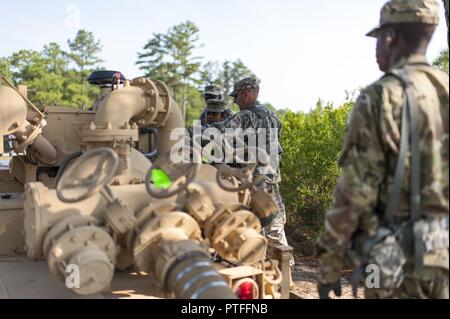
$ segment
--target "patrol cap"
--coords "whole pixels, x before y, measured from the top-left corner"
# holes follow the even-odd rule
[[[388,24],[407,23],[418,23],[434,25],[439,24],[439,4],[437,0],[391,0],[382,7],[380,15],[380,21],[379,25],[370,31],[366,36],[372,37],[376,37],[380,28]]]
[[[209,85],[205,86],[204,90],[204,94],[214,94],[218,95],[222,94],[222,87],[219,85],[215,85],[215,84],[213,85]]]
[[[227,103],[223,100],[215,99],[211,99],[207,101],[207,105],[205,109],[206,112],[210,112],[221,113],[225,111]]]
[[[238,92],[243,90],[250,89],[258,89],[259,91],[259,85],[257,80],[253,77],[247,77],[235,83],[234,86],[233,91],[228,96],[235,97]]]
[[[207,85],[209,86],[205,86],[204,93],[203,95],[206,102],[209,100],[215,100],[213,99],[222,100],[223,98],[223,91],[221,86],[219,85]]]

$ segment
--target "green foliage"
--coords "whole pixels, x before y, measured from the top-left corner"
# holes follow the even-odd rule
[[[198,119],[205,106],[202,96],[202,90],[204,86],[212,83],[219,84],[224,88],[225,94],[231,92],[234,82],[244,77],[254,75],[244,64],[241,60],[233,61],[226,61],[221,64],[215,60],[202,64],[202,57],[195,56],[195,52],[199,47],[199,28],[193,23],[188,21],[171,27],[166,33],[154,33],[143,48],[142,52],[138,53],[138,59],[136,63],[143,72],[146,77],[165,82],[171,90],[174,98],[185,115],[186,124],[191,125],[192,121]],[[232,104],[229,97],[231,108],[237,110]]]
[[[28,86],[30,100],[39,106],[48,106],[57,105],[62,106],[85,107],[92,104],[98,93],[98,88],[90,85],[86,81],[87,76],[92,72],[95,65],[101,61],[97,56],[101,49],[99,42],[95,40],[93,34],[84,30],[80,30],[74,40],[68,40],[70,51],[66,52],[56,43],[50,43],[44,46],[40,52],[32,50],[22,50],[15,52],[9,57],[0,59],[0,72],[4,73],[12,79],[15,84],[23,84]]]
[[[204,109],[205,104],[202,93],[199,90],[192,86],[190,86],[187,91],[187,95],[186,97],[189,102],[188,106],[186,110],[186,126],[192,126],[192,123],[194,120],[198,120],[200,116]]]
[[[103,62],[98,56],[102,49],[100,41],[95,39],[93,33],[85,30],[79,30],[73,40],[68,40],[69,51],[67,54],[71,62],[75,67],[69,69],[67,73],[69,81],[68,80],[66,94],[70,99],[74,106],[80,107],[84,109],[91,105],[98,94],[98,88],[87,83],[87,77],[98,67],[99,63]]]
[[[64,72],[65,63],[64,54],[58,45],[54,43],[50,43],[40,52],[29,50],[22,50],[12,54],[9,60],[14,82],[18,84],[22,84],[27,85],[30,90],[29,95],[30,100],[39,105],[63,105],[65,101],[63,99],[63,87],[66,80]]]
[[[72,61],[76,64],[80,71],[83,71],[87,69],[92,68],[102,62],[103,62],[98,56],[102,49],[100,41],[96,40],[92,32],[84,30],[78,30],[76,37],[72,40],[68,39],[68,45],[70,49],[68,55]]]
[[[201,66],[201,57],[194,56],[194,51],[199,48],[199,29],[193,22],[188,21],[171,27],[165,34],[158,33],[154,34],[144,47],[143,52],[138,54],[138,60],[136,64],[144,71],[146,77],[163,81],[170,87],[174,98],[182,109],[186,119],[187,114],[199,113],[188,109],[188,105],[192,108],[194,100],[188,98],[190,97],[195,99],[196,95],[193,91],[200,82],[198,75],[199,75]]]
[[[235,61],[224,61],[221,66],[217,61],[210,61],[203,65],[203,70],[201,76],[203,83],[212,84],[217,84],[222,86],[226,95],[232,91],[234,83],[242,79],[243,78],[251,76],[256,77],[254,73],[239,59]],[[231,102],[232,97],[228,97]]]
[[[441,51],[438,57],[433,61],[433,65],[448,73],[449,73],[449,51],[450,50],[446,49],[442,51]]]
[[[347,117],[353,103],[347,102],[338,108],[334,108],[330,105],[323,106],[320,100],[315,109],[309,113],[295,113],[288,111],[281,118],[283,126],[281,137],[281,144],[283,149],[281,170],[282,176],[281,190],[286,208],[288,220],[287,224],[289,229],[293,230],[297,239],[305,240],[311,244],[323,227],[324,214],[332,199],[332,194],[339,172],[337,161],[342,144]]]
[[[10,70],[10,65],[8,60],[0,57],[0,74],[4,76],[8,79],[11,80],[12,78],[12,73]]]

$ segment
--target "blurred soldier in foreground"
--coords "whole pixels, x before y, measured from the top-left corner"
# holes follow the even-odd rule
[[[346,256],[356,269],[353,279],[355,284],[360,283],[358,274],[366,275],[365,288],[366,298],[448,298],[449,244],[448,216],[449,212],[449,139],[448,124],[449,94],[448,75],[430,66],[425,57],[427,48],[439,20],[439,3],[435,0],[392,0],[385,4],[381,12],[380,25],[367,35],[377,38],[376,56],[379,67],[385,74],[381,79],[363,90],[352,111],[348,125],[340,160],[341,174],[334,192],[334,199],[326,215],[324,233],[318,241],[318,249],[320,269],[319,278],[319,293],[321,298],[328,298],[331,291],[340,296],[340,271],[345,265]]]

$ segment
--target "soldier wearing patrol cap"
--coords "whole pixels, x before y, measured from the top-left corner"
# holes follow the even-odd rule
[[[449,182],[449,134],[448,130],[449,92],[448,75],[433,67],[426,60],[426,51],[439,19],[439,3],[435,0],[391,0],[382,7],[379,26],[369,32],[368,36],[377,38],[376,56],[379,67],[385,74],[382,78],[363,90],[351,113],[340,159],[341,173],[335,189],[333,202],[325,217],[324,232],[317,242],[319,259],[319,293],[321,298],[328,298],[331,291],[340,296],[340,270],[349,262],[356,268],[352,281],[356,287],[361,281],[361,275],[367,277],[364,282],[366,298],[449,298],[448,276],[449,266]]]
[[[223,90],[221,86],[220,85],[212,84],[213,85],[209,85],[205,86],[204,93],[203,98],[204,96],[205,102],[208,102],[208,100],[224,100],[223,95]]]
[[[209,85],[205,87],[203,96],[207,105],[205,109],[200,116],[201,125],[205,125],[223,121],[233,115],[233,112],[227,108],[227,104],[226,100],[224,100],[222,87],[218,85]]]
[[[232,115],[232,112],[226,107],[227,103],[223,100],[215,99],[211,99],[207,101],[207,105],[204,111],[205,123],[210,124],[223,121],[227,119],[228,117]]]
[[[259,92],[259,82],[253,77],[247,77],[235,83],[233,91],[229,95],[233,97],[235,102],[241,110],[223,122],[211,125],[224,133],[226,129],[232,129],[245,131],[248,129],[254,129],[256,134],[266,134],[266,145],[262,146],[268,153],[273,149],[271,143],[276,144],[276,161],[279,162],[278,154],[282,152],[278,139],[279,133],[281,129],[281,124],[276,114],[259,104],[257,100]],[[274,245],[288,245],[284,229],[284,225],[286,222],[286,216],[285,207],[279,189],[280,175],[278,167],[280,163],[272,163],[268,165],[275,168],[268,173],[263,170],[268,167],[259,163],[255,170],[255,177],[259,175],[264,175],[264,180],[257,187],[266,191],[271,194],[277,205],[277,211],[274,215],[272,220],[263,221],[265,234],[270,243]],[[276,132],[276,140],[272,142],[271,130]],[[290,266],[294,266],[294,260],[290,259]],[[265,133],[260,133],[265,130]],[[256,140],[259,139],[257,135]]]

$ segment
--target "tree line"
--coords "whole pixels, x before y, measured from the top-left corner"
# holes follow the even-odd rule
[[[202,96],[203,87],[208,84],[220,84],[224,89],[225,93],[231,91],[234,82],[243,77],[256,75],[239,59],[234,61],[226,60],[222,62],[208,60],[196,55],[196,51],[200,46],[199,28],[192,21],[186,21],[170,28],[164,33],[154,33],[137,55],[136,64],[144,76],[165,82],[171,90],[174,98],[185,115],[186,123],[198,118],[205,106]],[[16,84],[24,84],[28,86],[30,100],[41,106],[59,105],[80,108],[87,108],[91,106],[98,93],[98,88],[87,83],[86,79],[93,71],[102,69],[100,56],[102,52],[102,45],[92,32],[80,30],[73,39],[67,39],[68,50],[63,50],[59,44],[54,42],[47,44],[39,51],[24,49],[14,53],[7,57],[0,57],[0,72]]]
[[[246,76],[256,76],[240,59],[233,61],[211,61],[197,55],[200,44],[200,30],[193,22],[187,21],[171,27],[165,33],[154,33],[137,54],[136,64],[142,72],[143,76],[163,81],[167,84],[185,117],[186,122],[189,126],[194,119],[198,119],[205,105],[202,96],[203,87],[208,84],[220,84],[226,93],[231,91],[234,82]],[[80,30],[73,39],[67,39],[68,50],[63,50],[59,43],[51,42],[47,44],[39,51],[23,49],[13,53],[8,57],[0,57],[0,73],[5,75],[17,84],[24,84],[28,86],[30,99],[35,103],[42,106],[55,105],[83,108],[90,108],[98,93],[98,88],[88,84],[86,80],[90,73],[96,70],[102,69],[101,62],[102,45],[92,32]],[[439,55],[434,64],[448,72],[448,48]],[[230,98],[229,104],[232,109],[237,110]],[[276,110],[269,102],[264,105],[273,110]],[[280,115],[284,114],[287,110],[277,110]]]
[[[39,106],[50,106],[54,105],[84,108],[90,106],[98,93],[98,88],[88,84],[86,80],[90,73],[97,68],[102,61],[99,57],[102,47],[100,43],[91,32],[80,30],[74,38],[67,41],[68,51],[63,50],[59,44],[54,42],[45,45],[41,51],[30,50],[26,49],[20,50],[7,57],[0,58],[0,72],[17,84],[23,84],[29,86],[29,99]]]

